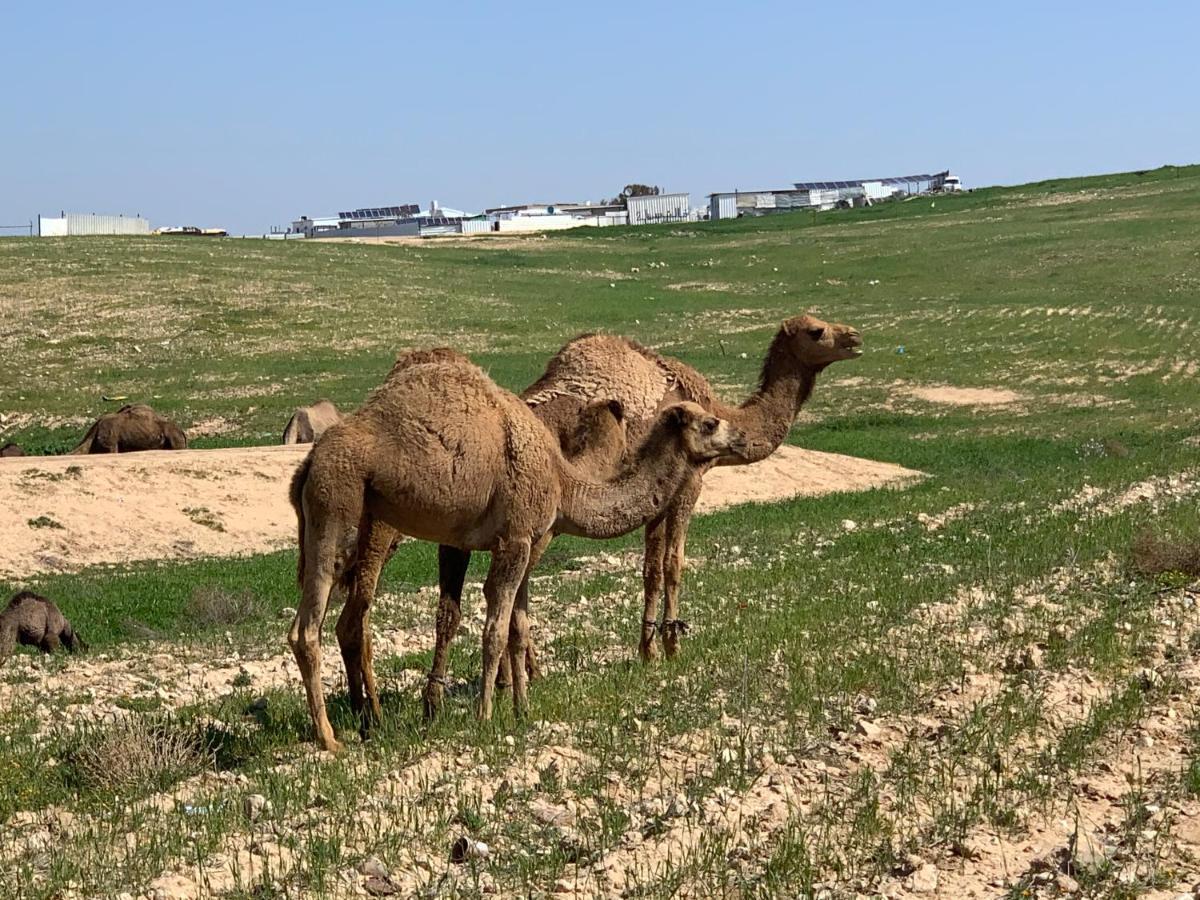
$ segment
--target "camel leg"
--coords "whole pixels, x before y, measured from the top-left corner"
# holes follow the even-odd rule
[[[357,563],[354,568],[347,600],[336,625],[336,632],[346,669],[351,706],[360,720],[360,735],[365,739],[371,729],[382,718],[374,672],[369,618],[380,572],[387,558],[395,531],[385,524],[365,517],[359,527],[358,536]]]
[[[549,545],[553,534],[547,533],[534,542],[530,551],[524,574],[518,587],[511,617],[508,641],[508,656],[511,668],[515,714],[519,717],[527,710],[527,678],[530,666],[536,672],[536,660],[533,655],[528,616],[529,576]]]
[[[662,631],[663,650],[669,659],[678,653],[679,638],[687,631],[687,624],[678,618],[679,596],[685,562],[685,550],[687,533],[693,511],[702,487],[702,477],[696,476],[686,483],[674,500],[666,516],[666,543],[664,565],[664,584],[665,592]]]
[[[51,654],[60,649],[61,645],[58,635],[50,633],[46,633],[38,646],[42,653]]]
[[[662,590],[665,551],[666,547],[666,523],[663,517],[645,525],[645,546],[643,571],[644,609],[639,650],[643,662],[653,662],[657,657],[657,648],[655,640],[658,600]]]
[[[449,646],[458,631],[461,619],[461,599],[465,577],[470,558],[470,552],[445,545],[439,545],[439,578],[440,596],[437,614],[435,646],[431,671],[426,684],[423,696],[424,713],[427,719],[434,717],[441,706],[447,681],[446,674]]]
[[[332,521],[319,525],[310,523],[305,536],[305,552],[306,562],[301,603],[289,632],[289,642],[297,661],[305,688],[317,743],[326,751],[337,751],[342,747],[336,739],[326,711],[321,680],[321,660],[320,633],[334,579],[334,564],[338,548],[337,533],[342,523]]]
[[[505,651],[515,597],[526,571],[531,551],[531,540],[510,540],[500,539],[492,550],[492,561],[484,587],[487,609],[483,637],[483,662],[482,691],[478,711],[479,719],[491,719],[495,684],[501,656]]]

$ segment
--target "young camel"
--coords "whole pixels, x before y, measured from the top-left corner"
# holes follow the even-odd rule
[[[305,686],[318,744],[330,751],[340,747],[327,717],[320,678],[320,629],[333,583],[340,539],[347,529],[358,526],[359,548],[353,587],[336,629],[346,662],[351,699],[365,732],[380,715],[367,620],[379,571],[390,545],[372,538],[376,521],[398,532],[466,550],[488,550],[493,557],[484,588],[487,610],[483,638],[483,674],[478,716],[490,718],[500,655],[506,644],[511,666],[515,710],[522,712],[526,704],[525,662],[528,639],[527,605],[517,589],[546,546],[551,530],[599,538],[621,535],[658,516],[696,469],[724,456],[744,452],[738,431],[693,403],[676,404],[664,410],[650,429],[645,443],[618,475],[603,481],[592,479],[564,458],[556,440],[517,397],[497,386],[477,367],[454,361],[416,364],[392,374],[359,410],[328,430],[305,459],[293,480],[292,497],[298,509],[302,601],[288,636]]]
[[[580,406],[596,396],[619,399],[625,411],[632,446],[663,405],[685,400],[697,403],[715,415],[732,423],[746,437],[745,451],[719,459],[716,465],[745,465],[765,459],[783,443],[801,407],[811,395],[818,375],[831,363],[861,356],[861,335],[853,326],[827,323],[807,314],[784,321],[770,344],[763,363],[757,390],[737,407],[718,400],[711,385],[699,372],[677,359],[663,356],[627,338],[587,333],[570,341],[550,360],[543,376],[520,395],[538,417],[561,441],[577,417]],[[684,569],[686,534],[707,466],[696,471],[661,514],[646,525],[643,573],[644,610],[639,651],[645,662],[656,658],[655,632],[660,632],[666,656],[674,656],[687,625],[678,617],[679,591]],[[443,600],[460,597],[469,555],[451,547],[439,548],[439,578]],[[665,590],[663,620],[658,624],[658,598]]]

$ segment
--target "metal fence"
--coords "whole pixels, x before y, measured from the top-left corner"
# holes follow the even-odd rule
[[[35,224],[31,220],[30,223],[18,225],[0,225],[0,237],[25,236],[35,236]]]

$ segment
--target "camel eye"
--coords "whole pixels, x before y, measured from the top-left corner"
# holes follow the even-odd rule
[[[717,428],[717,421],[714,419],[708,419],[703,422],[701,430],[705,434],[711,434],[715,432]]]
[[[824,336],[825,330],[824,328],[811,328],[807,330],[808,335],[814,340],[820,340]]]

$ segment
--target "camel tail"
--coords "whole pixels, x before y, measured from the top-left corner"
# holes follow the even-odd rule
[[[311,451],[305,458],[296,471],[291,482],[289,492],[289,499],[297,515],[299,551],[297,569],[297,578],[299,585],[303,588],[305,571],[305,520],[302,501],[304,488],[310,472],[312,463]]]
[[[91,448],[94,442],[99,422],[92,425],[81,442],[73,449],[69,451],[69,455],[85,455],[91,453]]]
[[[289,420],[283,433],[282,442],[285,445],[295,444],[300,443],[299,436],[299,432],[298,415],[294,414]]]

